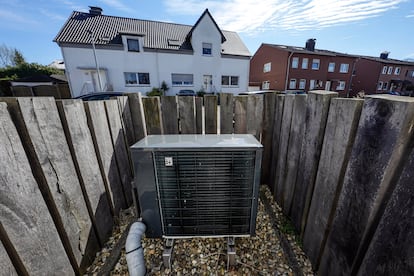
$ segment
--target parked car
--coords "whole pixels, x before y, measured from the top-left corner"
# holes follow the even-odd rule
[[[97,92],[95,93],[87,94],[76,97],[73,99],[81,99],[85,101],[102,100],[107,100],[111,98],[119,96],[123,96],[127,94],[126,92]]]
[[[278,91],[272,90],[257,90],[259,91],[254,91],[240,92],[239,95],[255,95],[259,94],[272,93],[278,93]]]
[[[188,89],[182,89],[184,90],[180,90],[178,93],[179,96],[196,96],[196,94],[194,90]]]

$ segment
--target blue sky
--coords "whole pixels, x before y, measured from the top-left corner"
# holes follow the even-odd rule
[[[414,0],[259,0],[210,0],[206,1],[192,0],[95,0],[91,1],[69,0],[0,0],[0,45],[16,48],[21,51],[28,62],[35,62],[46,65],[57,59],[61,59],[60,48],[52,41],[73,10],[88,12],[88,5],[103,7],[103,14],[117,16],[193,25],[207,7],[221,29],[238,32],[253,56],[261,43],[303,46],[308,38],[316,38],[316,48],[361,55],[378,56],[383,51],[390,51],[390,58],[403,59],[414,58]]]

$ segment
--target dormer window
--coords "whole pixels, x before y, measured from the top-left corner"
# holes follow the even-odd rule
[[[212,44],[210,43],[203,43],[202,45],[203,49],[202,50],[202,54],[206,56],[211,56],[212,54]]]
[[[127,39],[127,45],[128,51],[137,52],[139,52],[140,51],[139,46],[139,40],[137,39]]]

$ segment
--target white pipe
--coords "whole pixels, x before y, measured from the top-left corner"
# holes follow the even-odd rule
[[[146,269],[145,265],[144,254],[141,242],[142,235],[146,232],[146,225],[142,222],[138,221],[133,223],[130,228],[126,241],[125,249],[126,251],[126,258],[128,267],[129,275],[134,276],[142,276],[146,275]]]

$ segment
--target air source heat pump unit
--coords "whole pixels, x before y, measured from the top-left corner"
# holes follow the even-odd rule
[[[255,232],[262,150],[262,145],[251,135],[225,134],[221,135],[149,135],[131,147],[135,173],[134,186],[138,195],[141,216],[147,227],[146,236],[152,238],[162,237],[169,239],[192,237],[233,237],[254,235]]]

